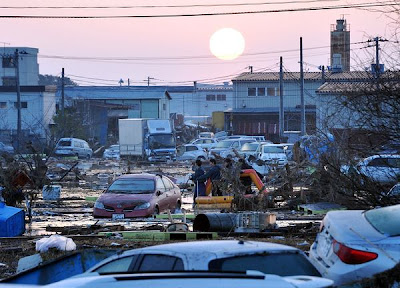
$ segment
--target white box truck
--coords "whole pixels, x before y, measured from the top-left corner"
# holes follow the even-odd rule
[[[151,161],[159,161],[176,160],[176,143],[175,134],[170,120],[162,119],[131,118],[129,119],[119,119],[119,134],[120,156],[123,157],[135,157],[145,159]]]

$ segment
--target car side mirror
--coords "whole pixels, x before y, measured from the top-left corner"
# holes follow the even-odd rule
[[[156,191],[156,196],[158,196],[162,195],[162,192],[159,190]]]

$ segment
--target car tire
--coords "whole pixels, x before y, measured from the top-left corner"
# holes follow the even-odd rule
[[[158,216],[160,213],[158,205],[157,207],[156,205],[153,211],[153,216],[155,219],[157,214]]]
[[[180,213],[181,207],[181,202],[179,201],[177,201],[175,208],[171,210],[171,213],[174,214],[176,213]]]

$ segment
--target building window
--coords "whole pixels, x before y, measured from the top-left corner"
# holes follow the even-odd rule
[[[226,101],[226,95],[224,94],[218,94],[217,97],[217,101]]]
[[[215,101],[216,99],[215,95],[211,94],[210,95],[206,95],[206,100],[209,101]]]
[[[16,86],[16,77],[4,77],[2,78],[3,86]]]
[[[265,96],[265,88],[257,88],[257,96]]]
[[[256,96],[256,88],[248,88],[248,96],[251,97]]]
[[[14,57],[10,56],[4,56],[2,59],[2,67],[5,68],[14,68],[15,66],[15,61]]]
[[[27,102],[23,101],[25,102],[21,102],[21,108],[27,108]],[[14,106],[17,110],[18,106],[18,102],[14,102]]]
[[[0,109],[4,109],[7,108],[7,102],[0,102]]]
[[[280,90],[274,87],[270,87],[268,88],[267,89],[267,95],[270,96],[276,96],[280,94],[276,92],[280,92],[278,91]]]
[[[163,108],[164,112],[166,109],[166,105],[167,104],[163,103]]]

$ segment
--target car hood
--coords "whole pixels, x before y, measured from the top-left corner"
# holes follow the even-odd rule
[[[153,194],[120,194],[108,193],[104,193],[99,197],[98,201],[104,203],[102,204],[112,205],[120,203],[138,203],[149,202],[153,196]]]
[[[324,226],[326,227],[333,238],[342,243],[351,243],[356,244],[365,243],[366,239],[371,242],[377,242],[387,238],[388,237],[378,232],[366,219],[363,214],[364,210],[355,210],[351,211],[334,211],[328,212],[324,219]]]

